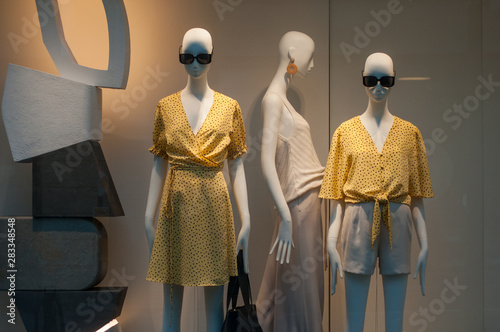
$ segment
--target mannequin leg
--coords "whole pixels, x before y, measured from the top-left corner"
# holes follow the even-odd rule
[[[164,302],[163,319],[162,332],[180,332],[180,327],[181,315],[183,299],[183,293],[184,287],[179,285],[174,285],[164,284]],[[173,309],[171,312],[171,302],[170,291],[171,287],[173,294]]]
[[[384,275],[383,278],[384,300],[385,306],[385,332],[403,332],[403,318],[404,308],[407,286],[407,281],[408,277],[405,273],[404,275]]]
[[[346,332],[363,332],[368,294],[370,283],[371,275],[363,275],[350,273],[346,272],[345,275],[346,308],[347,317],[346,328]]]
[[[207,327],[207,332],[219,332],[221,331],[224,319],[223,310],[223,302],[224,286],[204,286],[205,294],[205,304]]]

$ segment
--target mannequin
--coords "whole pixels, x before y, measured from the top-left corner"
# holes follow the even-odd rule
[[[410,272],[410,261],[411,221],[416,231],[420,247],[414,279],[420,274],[421,293],[425,296],[425,271],[428,252],[428,246],[423,199],[433,197],[423,141],[417,128],[407,122],[392,115],[388,108],[388,98],[395,75],[392,59],[385,53],[374,53],[367,58],[363,73],[364,77],[375,76],[372,83],[364,84],[369,100],[366,111],[360,116],[345,122],[337,130],[333,138],[327,168],[321,190],[320,196],[331,199],[331,213],[327,244],[332,272],[332,285],[331,294],[335,293],[337,269],[341,278],[345,272],[347,332],[363,332],[366,306],[371,275],[378,255],[383,280],[386,332],[401,332],[403,327],[403,315],[407,284],[407,276]],[[358,156],[354,153],[349,155],[353,163],[347,171],[342,165],[342,155],[347,154],[346,150],[355,151],[357,147],[347,146],[349,141],[347,137],[354,130],[358,130],[355,144],[370,149],[372,144],[371,154],[381,159],[380,175],[375,175],[381,179],[380,192],[363,193],[366,197],[355,203],[349,193],[358,189],[349,187],[347,176],[352,177],[356,168],[355,161]],[[413,149],[396,161],[398,164],[408,162],[408,169],[401,172],[403,178],[410,172],[409,179],[400,183],[390,183],[391,176],[385,176],[386,166],[383,162],[394,151],[407,153],[398,143],[405,140],[414,142],[414,149],[419,149],[418,160],[412,159]],[[342,232],[344,259],[343,264],[336,248],[342,222]],[[356,228],[349,220],[356,220],[361,224],[366,216],[368,229]],[[372,257],[373,265],[365,269],[356,267],[364,264],[365,257]],[[376,233],[377,205],[380,205],[380,233]],[[397,136],[399,128],[403,128],[412,134],[407,137]],[[420,168],[421,178],[414,180],[419,176],[412,173],[413,165]],[[357,247],[353,240],[367,244],[369,249]],[[396,188],[410,188],[397,193]],[[398,171],[393,171],[392,177],[399,176]],[[367,234],[366,239],[355,233]],[[368,166],[379,165],[376,160]],[[370,187],[373,192],[378,185]],[[334,176],[345,180],[334,180]]]
[[[238,248],[243,248],[245,269],[248,272],[248,241],[250,230],[250,222],[245,175],[241,156],[246,150],[241,112],[236,101],[210,89],[207,77],[213,49],[211,36],[208,31],[200,28],[194,28],[185,33],[180,51],[180,58],[185,54],[195,57],[192,63],[184,64],[188,77],[187,85],[181,92],[164,98],[158,105],[155,123],[155,131],[162,127],[166,133],[159,138],[154,138],[155,145],[150,150],[155,154],[145,215],[145,225],[151,260],[147,279],[164,283],[164,307],[162,331],[179,332],[184,285],[205,286],[205,302],[208,332],[220,332],[223,322],[223,285],[228,282],[230,275],[236,275],[236,253]],[[178,223],[193,224],[193,232],[201,232],[197,235],[187,234],[187,238],[195,238],[189,245],[189,251],[200,243],[212,243],[210,238],[205,239],[205,232],[210,233],[206,236],[216,237],[220,230],[218,224],[221,212],[228,220],[221,229],[229,228],[226,237],[234,245],[234,229],[227,191],[222,173],[222,167],[227,154],[229,174],[242,225],[235,248],[221,246],[224,252],[219,252],[220,248],[200,250],[203,255],[210,253],[210,260],[229,253],[227,265],[222,261],[221,266],[229,270],[211,280],[198,281],[189,275],[190,281],[165,282],[165,278],[186,278],[175,276],[176,258],[163,252],[165,248],[174,253],[182,249],[182,241],[173,236],[162,239],[162,233],[172,227],[169,234],[174,234],[176,218],[185,218]],[[195,149],[209,143],[218,146],[223,143],[216,140],[224,133],[222,128],[211,128],[218,120],[210,111],[216,107],[222,107],[224,112],[228,109],[232,112],[226,117],[231,121],[234,117],[240,120],[239,124],[232,124],[240,129],[239,146],[232,142],[215,156],[214,148],[205,146],[191,155]],[[208,207],[203,203],[191,206],[191,202],[198,201],[200,196],[215,197],[222,200],[222,205],[229,204],[229,211],[218,209],[214,215],[204,216],[205,211],[218,208]],[[183,164],[183,155],[168,149],[176,142],[171,140],[184,140],[189,143],[197,142],[186,148],[187,163]],[[182,105],[176,109],[177,113],[167,120],[161,121],[161,116],[166,117],[165,113],[160,113],[160,105]],[[191,186],[199,178],[204,187],[198,194],[191,194],[193,191],[182,192],[182,188]],[[159,255],[168,255],[166,260],[170,264],[165,268],[155,259]],[[160,216],[156,231],[153,226],[156,213],[161,200]],[[204,274],[194,262],[187,265],[195,273]],[[214,224],[195,224],[204,219],[217,220]],[[161,141],[166,134],[170,140],[168,144]],[[173,246],[176,241],[181,241],[181,249]],[[210,187],[218,185],[216,192],[210,192]],[[167,126],[175,128],[173,133],[168,133]],[[178,135],[179,128],[184,128],[184,132]],[[173,188],[181,188],[177,193]],[[217,109],[217,114],[221,113],[221,109]],[[188,199],[180,198],[184,194]],[[182,121],[183,116],[188,123]],[[208,264],[209,270],[213,267]],[[181,268],[186,269],[186,264]]]
[[[323,295],[323,268],[322,233],[320,202],[318,195],[324,170],[319,161],[313,146],[308,123],[295,110],[288,100],[286,94],[294,75],[307,76],[313,66],[314,42],[310,37],[300,32],[292,31],[284,35],[279,43],[280,59],[278,69],[263,99],[262,105],[263,121],[263,133],[261,163],[264,176],[277,210],[279,217],[273,236],[273,240],[257,302],[260,323],[264,331],[322,331]],[[298,275],[301,282],[293,281]]]

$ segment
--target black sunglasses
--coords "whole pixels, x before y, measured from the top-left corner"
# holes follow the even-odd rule
[[[180,63],[185,64],[192,64],[196,58],[197,62],[198,60],[198,63],[203,65],[210,64],[212,60],[213,48],[211,54],[199,54],[196,56],[192,55],[194,54],[185,53],[181,53],[182,48],[182,44],[179,48],[179,59]]]
[[[384,76],[379,79],[375,76],[363,76],[363,85],[367,87],[372,87],[376,86],[379,81],[382,87],[390,87],[394,86],[395,82],[395,75],[396,73],[394,71],[394,76]]]

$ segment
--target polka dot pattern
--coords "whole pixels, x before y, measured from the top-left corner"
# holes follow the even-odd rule
[[[345,202],[356,203],[375,201],[372,231],[372,246],[380,231],[381,218],[388,229],[392,249],[392,231],[390,219],[389,201],[410,205],[412,197],[430,198],[434,196],[431,183],[426,153],[423,139],[417,127],[412,124],[394,116],[394,121],[380,154],[371,138],[358,116],[341,124],[334,133],[332,140],[324,177],[320,192],[320,197],[328,199],[345,200]]]
[[[213,104],[199,132],[195,135],[192,130],[181,102],[180,92],[161,99],[156,110],[151,152],[168,160],[170,166],[163,192],[158,223],[151,260],[146,279],[151,281],[188,286],[206,286],[223,285],[229,281],[229,276],[237,275],[235,239],[232,209],[225,180],[222,171],[225,159],[235,159],[246,153],[245,132],[240,107],[236,101],[215,91]]]

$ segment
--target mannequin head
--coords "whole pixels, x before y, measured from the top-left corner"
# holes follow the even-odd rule
[[[366,58],[364,69],[363,76],[374,76],[378,79],[385,76],[395,76],[395,74],[393,66],[393,62],[390,56],[384,53],[373,53]],[[366,92],[371,101],[376,102],[380,102],[385,101],[388,97],[391,91],[391,87],[385,87],[381,85],[379,80],[376,85],[372,87],[365,87]]]
[[[201,54],[211,54],[213,50],[212,38],[210,34],[207,30],[200,28],[194,28],[187,31],[184,36],[180,52],[185,53],[191,54],[194,56]],[[193,79],[198,79],[206,76],[210,68],[210,64],[200,64],[196,58],[193,63],[184,65],[185,69],[189,76]]]
[[[281,39],[279,44],[280,60],[280,65],[286,67],[290,62],[293,57],[294,62],[297,67],[297,73],[303,77],[307,76],[314,65],[313,57],[315,46],[314,41],[307,35],[303,33],[295,31],[289,31]]]

